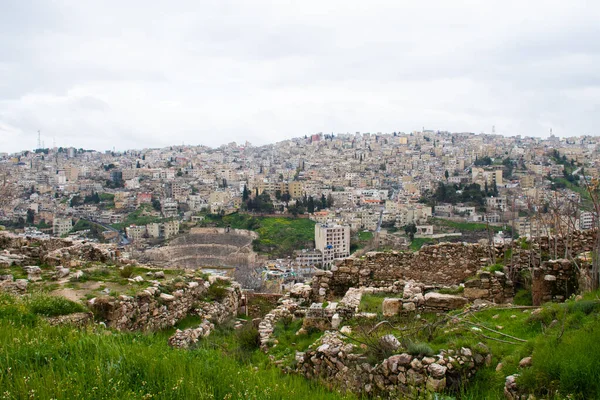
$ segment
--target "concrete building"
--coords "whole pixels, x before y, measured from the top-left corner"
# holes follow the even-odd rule
[[[53,223],[53,234],[56,236],[62,236],[70,232],[73,226],[72,224],[72,220],[69,218],[54,218]]]
[[[348,257],[350,254],[350,227],[348,226],[325,224],[317,224],[315,227],[315,248],[323,253],[323,266],[330,265],[334,259]]]

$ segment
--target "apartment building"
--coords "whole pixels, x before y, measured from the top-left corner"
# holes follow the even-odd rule
[[[334,259],[348,257],[350,254],[350,227],[346,226],[331,224],[317,224],[315,227],[315,248],[323,253],[323,266],[330,265]]]
[[[53,234],[56,236],[62,236],[70,232],[73,226],[72,224],[72,220],[69,218],[54,218],[53,223]]]

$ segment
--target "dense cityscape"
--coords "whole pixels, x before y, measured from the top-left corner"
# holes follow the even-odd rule
[[[211,218],[238,213],[298,218],[307,217],[323,227],[347,227],[335,245],[324,240],[295,244],[285,248],[263,249],[265,265],[279,260],[279,264],[329,266],[334,259],[346,257],[359,246],[350,244],[350,239],[377,233],[377,243],[368,243],[374,249],[391,245],[408,247],[415,238],[425,243],[437,239],[474,241],[467,233],[456,228],[459,224],[480,223],[492,227],[475,239],[510,240],[517,237],[592,229],[596,217],[588,191],[600,165],[598,138],[589,136],[562,138],[506,137],[499,135],[423,131],[409,133],[315,134],[258,147],[246,144],[229,143],[213,149],[203,146],[175,146],[159,149],[130,150],[122,152],[76,149],[72,147],[43,148],[12,154],[1,154],[2,192],[1,222],[7,228],[26,235],[42,237],[55,236],[121,243],[126,251],[160,244],[196,225],[210,225]]]

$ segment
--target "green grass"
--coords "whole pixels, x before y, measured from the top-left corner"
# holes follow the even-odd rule
[[[275,356],[276,359],[284,361],[285,365],[293,365],[295,362],[295,355],[296,351],[304,351],[319,338],[323,333],[312,329],[309,333],[301,335],[296,335],[296,333],[302,326],[302,319],[291,320],[291,319],[286,320],[284,319],[275,324],[273,336],[278,342],[275,346],[270,349],[269,354]]]
[[[460,222],[448,220],[440,218],[434,218],[433,220],[436,224],[440,226],[444,226],[450,228],[463,232],[487,231],[488,227],[486,223],[466,222]],[[489,229],[493,232],[498,232],[502,230],[502,227],[494,226],[489,224]]]
[[[70,327],[52,327],[10,296],[0,296],[0,381],[1,395],[7,398],[25,398],[146,399],[150,398],[167,399],[339,399],[343,396],[312,383],[299,376],[283,375],[278,368],[269,365],[266,356],[257,351],[252,352],[249,362],[242,362],[231,356],[240,348],[235,335],[228,331],[215,332],[213,336],[201,341],[196,349],[188,351],[171,349],[167,344],[168,335],[163,332],[151,334],[123,333],[92,327],[81,330]]]
[[[358,234],[359,240],[362,241],[368,241],[372,239],[373,237],[373,233],[369,231],[360,231]]]
[[[246,229],[255,231],[259,234],[259,238],[253,242],[253,247],[257,252],[277,257],[283,257],[292,256],[294,250],[314,247],[314,232],[315,222],[305,218],[263,217],[237,213],[224,216],[212,215],[206,215],[203,225],[225,227],[229,226],[234,229]]]
[[[363,312],[376,313],[382,313],[382,305],[384,298],[389,297],[394,297],[389,294],[382,294],[379,293],[375,294],[362,294],[361,301],[359,306],[359,310]]]
[[[149,224],[154,223],[158,223],[166,220],[153,215],[151,215],[154,211],[150,205],[144,204],[137,209],[131,213],[127,215],[123,222],[121,223],[112,224],[111,226],[116,229],[122,230],[126,227],[132,225],[136,225],[140,226]]]
[[[423,245],[428,244],[434,244],[435,240],[434,239],[426,238],[414,238],[410,245],[410,250],[415,251],[416,251],[420,250]]]

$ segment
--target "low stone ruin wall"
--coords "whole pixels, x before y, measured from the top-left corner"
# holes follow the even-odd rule
[[[93,243],[84,241],[75,241],[67,239],[52,238],[50,239],[41,239],[21,237],[5,232],[0,232],[0,250],[4,250],[4,254],[0,254],[0,265],[5,264],[10,267],[10,263],[24,265],[39,265],[38,263],[47,264],[53,266],[63,265],[69,267],[79,266],[86,262],[94,261],[103,262],[114,261],[118,259],[118,252],[113,245]]]
[[[241,295],[239,287],[235,282],[226,289],[228,293],[221,302],[202,302],[210,284],[197,277],[195,280],[185,283],[179,283],[180,288],[176,290],[171,294],[163,293],[155,287],[150,287],[134,296],[119,296],[119,298],[105,297],[94,298],[87,303],[89,307],[95,315],[105,321],[108,326],[123,331],[156,331],[173,326],[192,312],[199,314],[203,318],[220,322],[225,318],[235,315]]]
[[[362,258],[349,258],[342,261],[339,265],[332,267],[331,274],[316,275],[313,279],[313,291],[317,296],[320,290],[329,292],[329,296],[342,296],[351,287],[374,287],[391,286],[397,281],[413,280],[427,284],[438,284],[447,285],[458,284],[473,274],[483,266],[488,265],[490,258],[489,247],[477,244],[455,243],[443,243],[438,245],[424,247],[420,251],[412,253],[393,252],[389,253],[385,252],[369,253]]]
[[[531,267],[539,267],[544,263],[543,259],[555,254],[559,256],[564,253],[566,248],[573,257],[584,252],[593,250],[596,231],[575,231],[567,238],[541,236],[523,243],[517,242],[510,246],[491,246],[482,244],[452,243],[444,243],[423,247],[419,252],[371,252],[360,258],[351,257],[343,260],[328,271],[318,271],[312,279],[312,297],[314,301],[322,301],[327,298],[341,297],[351,287],[393,287],[395,283],[413,280],[428,285],[454,285],[463,282],[484,267],[506,258],[509,264],[510,276],[493,275],[489,277],[480,277],[466,286],[466,296],[471,299],[483,299],[499,303],[511,301],[514,294],[513,284],[511,279],[523,269]]]
[[[302,353],[296,353],[297,372],[308,378],[320,379],[328,385],[350,391],[361,395],[374,396],[381,395],[387,398],[399,397],[403,398],[407,395],[416,395],[424,391],[440,392],[457,390],[483,365],[492,361],[486,346],[479,344],[476,350],[462,347],[459,351],[449,350],[430,357],[421,355],[416,357],[406,353],[394,355],[373,366],[366,362],[366,357],[359,353],[353,344],[344,342],[337,332],[326,332],[314,348]]]
[[[560,259],[543,262],[539,267],[533,268],[532,275],[532,295],[533,305],[538,306],[546,302],[552,301],[557,302],[563,302],[571,295],[579,292],[579,279],[581,275],[575,266],[570,260]]]
[[[498,271],[493,272],[479,271],[474,279],[468,280],[464,283],[464,289],[463,296],[472,301],[479,299],[499,304],[512,302],[515,292],[513,282],[508,278],[504,272]]]

